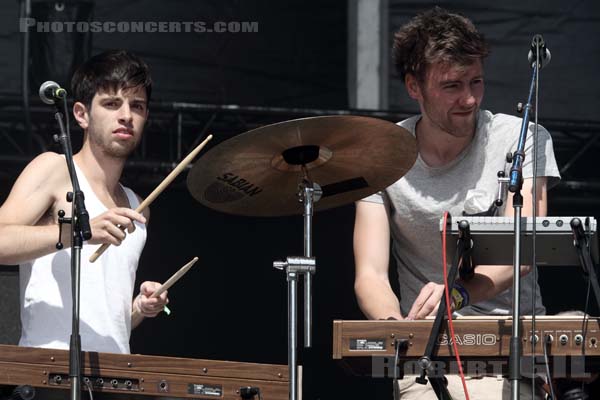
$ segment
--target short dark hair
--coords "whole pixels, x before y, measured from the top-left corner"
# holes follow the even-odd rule
[[[129,89],[139,87],[145,88],[148,102],[150,101],[152,86],[152,82],[148,66],[143,60],[134,54],[123,50],[109,50],[92,57],[85,62],[77,69],[72,78],[71,83],[71,88],[75,101],[90,107],[94,96],[99,90],[110,91],[117,91],[120,89]]]
[[[478,59],[483,60],[489,53],[489,47],[483,35],[479,33],[473,23],[467,18],[461,15],[452,13],[439,7],[435,7],[416,16],[396,32],[394,36],[393,52],[395,67],[404,82],[406,74],[413,74],[420,82],[424,80],[427,67],[433,63],[442,62],[454,63],[462,65],[469,65]]]

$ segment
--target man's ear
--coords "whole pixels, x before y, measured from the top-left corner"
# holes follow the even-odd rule
[[[82,129],[87,129],[89,125],[89,113],[87,108],[84,104],[80,102],[76,102],[73,107],[73,113],[74,117]]]
[[[418,80],[417,79],[413,74],[406,74],[405,77],[405,86],[410,97],[413,99],[418,101],[422,99],[422,95]]]

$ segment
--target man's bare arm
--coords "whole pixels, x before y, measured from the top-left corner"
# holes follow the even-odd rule
[[[68,190],[72,190],[64,157],[54,153],[44,153],[33,160],[20,175],[6,201],[0,208],[0,264],[16,264],[55,252],[59,231],[56,215],[51,215],[56,204],[62,204],[67,215],[71,214],[69,204],[64,199]],[[118,246],[127,236],[118,226],[122,227],[131,232],[135,229],[133,221],[146,223],[146,217],[128,208],[116,207],[110,209],[91,220],[92,238],[86,243],[93,244],[109,243]],[[65,225],[61,239],[65,247],[71,246],[70,227]]]
[[[355,277],[355,291],[360,308],[369,319],[386,319],[390,317],[402,319],[398,298],[391,288],[388,276],[389,262],[390,231],[385,207],[381,204],[359,201],[356,205],[356,211],[354,233]]]
[[[0,264],[16,264],[23,261],[39,257],[56,251],[55,246],[58,239],[58,226],[52,222],[53,218],[47,215],[55,201],[54,192],[57,186],[62,185],[61,178],[66,172],[66,165],[63,157],[55,153],[43,153],[30,162],[18,178],[5,202],[0,208]],[[45,220],[49,223],[40,225],[40,220]]]

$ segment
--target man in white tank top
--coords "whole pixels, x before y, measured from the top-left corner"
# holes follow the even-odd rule
[[[74,97],[73,116],[85,133],[82,148],[74,157],[81,188],[84,193],[93,237],[83,245],[81,261],[81,337],[83,350],[119,353],[128,353],[132,310],[136,310],[146,317],[156,316],[168,302],[165,292],[158,298],[149,298],[160,285],[156,282],[143,282],[138,295],[133,299],[136,269],[145,241],[149,212],[141,214],[134,211],[141,200],[134,192],[118,183],[127,158],[140,142],[147,116],[152,84],[148,67],[140,58],[124,51],[109,51],[90,58],[74,74],[71,85]],[[71,206],[66,200],[66,195],[72,188],[64,156],[49,151],[38,156],[28,164],[15,183],[6,201],[0,208],[0,264],[20,264],[22,337],[19,345],[68,349],[71,329],[70,248],[70,234],[61,235],[65,248],[58,252],[55,247],[58,237],[58,211],[63,210],[70,216]],[[94,264],[87,261],[98,245],[107,243],[112,245]]]

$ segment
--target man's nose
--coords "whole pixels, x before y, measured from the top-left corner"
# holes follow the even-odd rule
[[[461,98],[462,105],[466,107],[471,107],[476,104],[476,98],[473,93],[470,89],[467,89],[466,91]]]
[[[120,111],[119,116],[119,121],[123,123],[130,123],[132,120],[132,115],[130,106],[126,103],[124,103],[121,107],[119,111]]]

